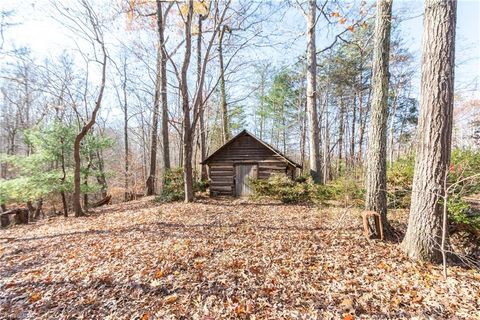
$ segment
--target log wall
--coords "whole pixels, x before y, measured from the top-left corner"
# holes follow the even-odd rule
[[[268,179],[272,173],[283,174],[291,174],[293,167],[282,157],[263,145],[255,139],[249,136],[241,136],[223,149],[210,160],[208,164],[210,181],[210,191],[212,195],[235,195],[235,165],[243,163],[254,164],[258,165],[258,179]]]

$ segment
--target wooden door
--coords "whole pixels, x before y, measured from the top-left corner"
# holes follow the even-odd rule
[[[251,189],[249,184],[249,180],[257,177],[257,164],[240,164],[235,166],[235,195],[238,197],[242,197],[247,196],[251,194]]]

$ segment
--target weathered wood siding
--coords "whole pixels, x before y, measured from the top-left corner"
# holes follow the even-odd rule
[[[213,157],[209,163],[210,191],[213,195],[217,194],[222,195],[235,195],[235,165],[243,163],[248,164],[254,164],[258,166],[257,177],[260,179],[268,179],[272,173],[287,174],[287,168],[292,166],[287,163],[284,158],[274,152],[250,136],[241,136]]]

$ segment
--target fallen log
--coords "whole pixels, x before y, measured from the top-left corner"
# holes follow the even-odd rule
[[[1,227],[7,227],[13,224],[28,224],[29,220],[29,210],[27,209],[18,208],[16,209],[12,209],[4,212],[0,214],[0,223]]]
[[[107,195],[106,197],[95,203],[90,206],[93,208],[99,207],[107,204],[109,204],[111,201],[111,197],[112,197],[111,195]]]

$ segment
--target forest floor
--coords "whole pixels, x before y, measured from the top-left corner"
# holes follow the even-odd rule
[[[303,205],[284,205],[276,203],[255,203],[244,200],[224,199],[203,199],[191,204],[157,204],[148,198],[123,204],[111,205],[92,211],[90,216],[83,218],[52,217],[31,225],[17,226],[0,231],[0,319],[228,319],[232,318],[265,319],[480,319],[480,271],[451,266],[448,279],[443,279],[441,266],[415,263],[407,260],[397,244],[366,240],[362,235],[362,225],[358,211],[331,207],[319,208]]]

